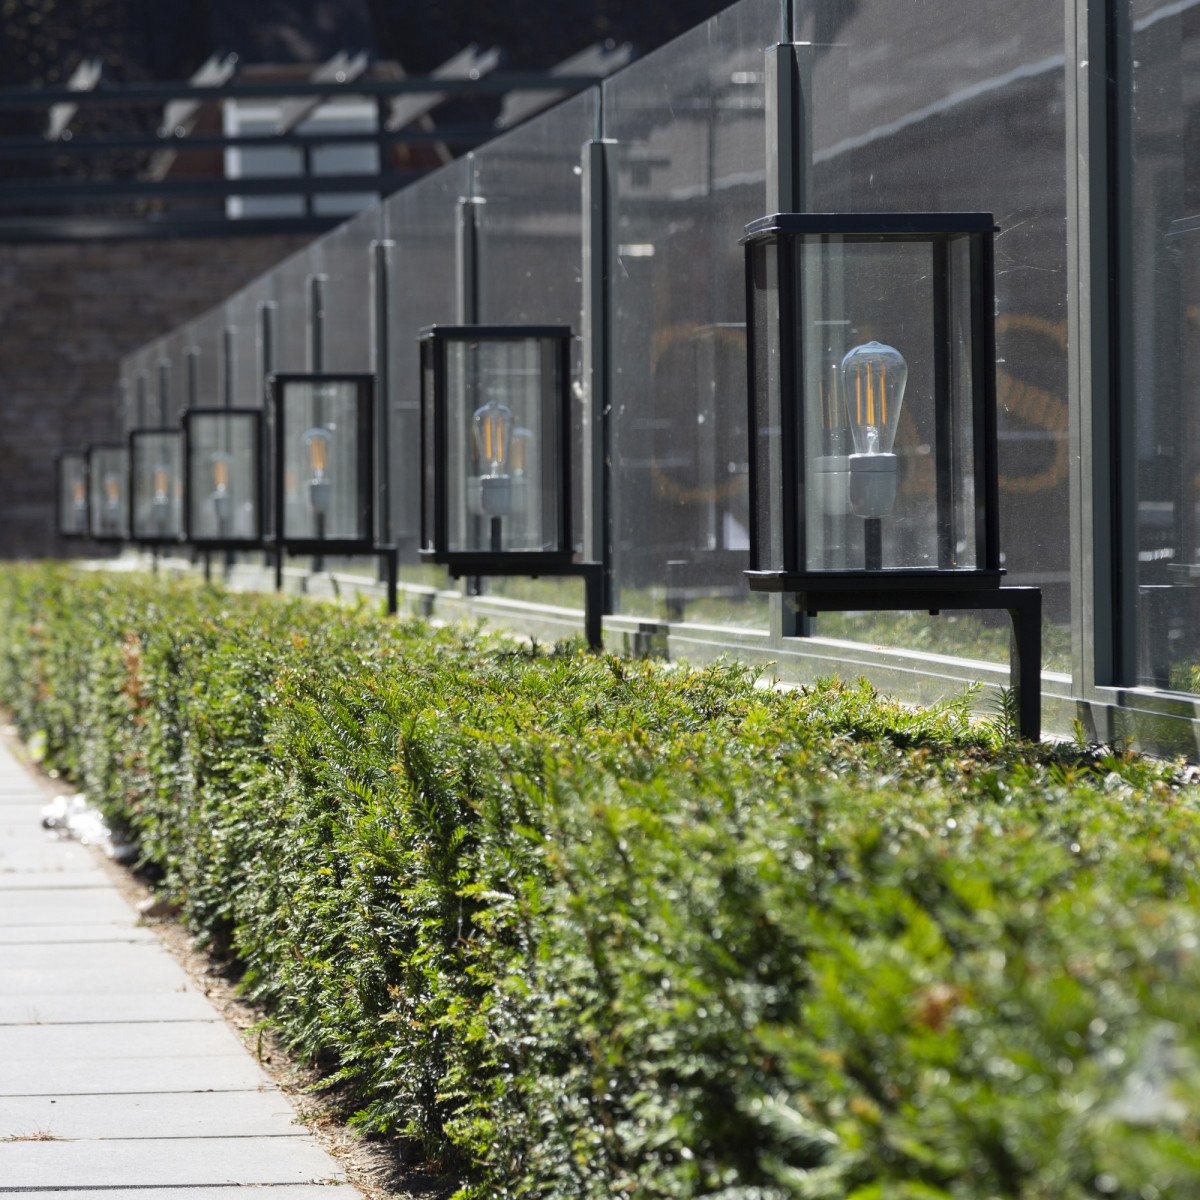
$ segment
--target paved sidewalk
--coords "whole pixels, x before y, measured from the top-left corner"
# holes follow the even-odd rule
[[[87,848],[54,839],[39,827],[44,792],[0,742],[0,1195],[29,1194],[45,1200],[229,1200],[249,1189],[268,1200],[361,1200],[336,1163],[296,1121],[292,1105],[260,1068],[240,1040],[131,910]]]

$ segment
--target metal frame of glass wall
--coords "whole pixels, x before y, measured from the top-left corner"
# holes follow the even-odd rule
[[[1043,678],[1044,725],[1068,733],[1077,718],[1096,739],[1132,737],[1149,750],[1199,752],[1200,695],[1139,684],[1139,535],[1136,337],[1132,87],[1135,31],[1155,19],[1153,0],[1021,0],[993,16],[953,0],[911,0],[908,22],[896,24],[892,0],[843,5],[817,0],[743,0],[709,22],[584,93],[411,186],[286,261],[211,313],[124,360],[121,380],[131,400],[155,387],[158,362],[185,378],[177,347],[189,348],[201,403],[217,403],[210,380],[231,379],[232,403],[261,405],[252,376],[325,367],[377,375],[381,528],[402,546],[401,578],[422,607],[481,614],[543,635],[566,636],[578,629],[577,601],[560,581],[537,590],[454,591],[443,572],[416,562],[416,332],[426,324],[535,318],[581,329],[573,415],[580,495],[576,550],[609,565],[606,635],[613,647],[703,660],[730,653],[796,681],[840,672],[921,703],[974,683],[1007,686],[1006,635],[986,626],[946,641],[934,618],[892,626],[804,622],[783,597],[750,597],[742,581],[745,447],[739,240],[745,222],[771,212],[987,210],[996,212],[1003,544],[1010,581],[1046,587],[1053,648]],[[517,312],[497,311],[510,284]],[[193,360],[220,353],[231,366]]]

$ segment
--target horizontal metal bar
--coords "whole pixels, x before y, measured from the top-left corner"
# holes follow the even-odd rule
[[[425,171],[403,171],[378,174],[317,176],[311,175],[280,177],[250,177],[243,179],[185,179],[110,181],[76,181],[0,184],[0,205],[65,203],[81,199],[92,201],[106,198],[123,197],[159,198],[175,196],[256,196],[392,192],[429,172]]]
[[[345,216],[316,217],[312,216],[282,217],[228,218],[222,213],[210,216],[176,216],[154,217],[126,216],[42,215],[35,217],[0,217],[0,244],[33,242],[58,243],[210,237],[228,238],[320,234],[345,223]]]
[[[166,150],[181,153],[191,150],[279,147],[312,148],[344,144],[473,144],[493,137],[496,131],[488,126],[478,125],[382,132],[367,131],[321,134],[252,134],[228,136],[207,135],[76,138],[53,140],[27,137],[0,139],[0,156],[28,156],[98,154],[113,152],[152,151]]]
[[[576,91],[599,84],[604,77],[595,74],[551,75],[543,71],[511,71],[488,74],[477,79],[412,76],[402,79],[358,79],[340,85],[331,81],[289,80],[253,83],[233,82],[216,85],[194,85],[185,81],[107,86],[88,92],[77,92],[66,88],[10,87],[0,88],[0,108],[22,108],[45,109],[56,103],[71,102],[81,107],[99,105],[162,104],[175,99],[211,99],[262,100],[316,96],[329,98],[437,93],[452,95],[496,95],[515,90]]]

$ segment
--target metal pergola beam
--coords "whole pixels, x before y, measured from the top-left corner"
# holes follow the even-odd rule
[[[495,130],[489,126],[451,126],[437,129],[409,129],[393,132],[364,131],[321,134],[298,134],[189,135],[184,137],[134,136],[79,138],[58,142],[26,137],[0,138],[0,157],[73,155],[166,150],[181,154],[191,150],[221,150],[234,148],[319,147],[341,144],[431,144],[475,144],[495,136]]]
[[[81,106],[150,104],[159,106],[176,99],[231,99],[254,100],[311,96],[326,98],[339,95],[388,97],[407,94],[442,93],[457,95],[497,95],[516,90],[561,92],[578,91],[601,82],[604,76],[591,73],[552,75],[543,71],[503,71],[475,78],[436,78],[429,76],[412,76],[402,79],[360,79],[343,84],[300,80],[253,83],[239,82],[201,86],[183,82],[109,86],[88,92],[77,92],[66,88],[0,87],[0,108],[44,109],[56,103],[75,103]]]

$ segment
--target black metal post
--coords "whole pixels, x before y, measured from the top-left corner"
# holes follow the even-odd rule
[[[589,648],[594,651],[603,651],[602,615],[604,607],[606,573],[602,563],[586,563],[580,564],[585,586],[585,634]]]
[[[869,571],[877,571],[882,570],[882,522],[880,518],[866,518],[864,522],[864,568]]]
[[[1008,612],[1013,626],[1010,653],[1010,684],[1017,696],[1019,729],[1022,737],[1034,741],[1039,740],[1041,731],[1041,697],[1040,693],[1042,618],[1042,594],[1039,588],[1014,587],[1001,589],[999,594],[1008,601]]]
[[[493,552],[501,552],[503,548],[502,541],[502,519],[497,516],[493,516],[490,521],[490,550]]]
[[[386,545],[379,547],[380,559],[380,567],[386,583],[386,594],[387,614],[395,616],[398,611],[398,574],[399,552],[397,545]]]

